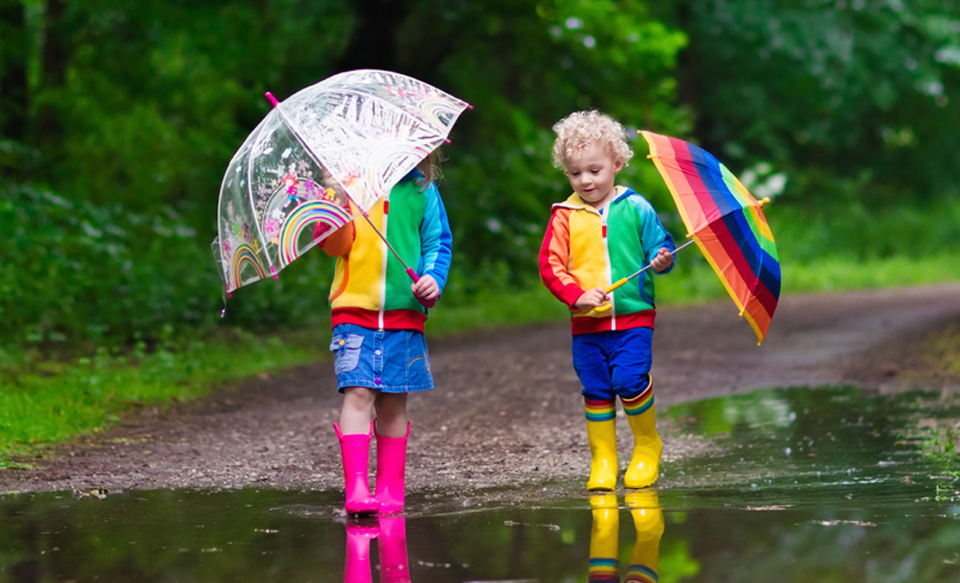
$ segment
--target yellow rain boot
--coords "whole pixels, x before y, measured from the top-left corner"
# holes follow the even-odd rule
[[[652,583],[658,581],[659,563],[659,545],[664,529],[664,517],[655,491],[651,490],[632,492],[625,496],[625,502],[633,518],[637,536],[631,557],[631,562],[624,582],[637,583]]]
[[[631,461],[624,475],[624,486],[628,488],[637,489],[652,485],[657,480],[659,473],[659,464],[662,452],[662,442],[656,430],[655,415],[655,408],[653,404],[652,380],[646,390],[633,399],[623,400],[624,407],[629,423],[634,435],[635,442]]]
[[[592,583],[602,582],[619,583],[619,546],[618,542],[619,526],[619,509],[616,496],[612,494],[605,494],[590,497],[593,518],[591,531],[588,580]]]
[[[591,471],[587,486],[587,490],[614,490],[616,486],[618,471],[616,436],[616,405],[614,400],[608,401],[585,400],[588,439],[591,455]]]

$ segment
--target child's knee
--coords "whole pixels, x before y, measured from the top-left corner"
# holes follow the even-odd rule
[[[625,380],[620,386],[617,392],[622,399],[627,400],[635,399],[640,396],[652,387],[652,381],[649,373],[644,373]]]
[[[372,407],[376,401],[378,391],[362,387],[346,387],[344,390],[344,406],[359,409],[368,409]]]

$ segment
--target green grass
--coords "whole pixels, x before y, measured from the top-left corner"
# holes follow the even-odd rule
[[[500,293],[489,291],[471,298],[471,301],[447,306],[441,302],[431,313],[425,329],[429,338],[469,330],[486,329],[563,320],[569,316],[567,309],[559,302],[542,285],[530,290],[522,290],[510,293]]]
[[[180,348],[170,345],[147,354],[142,346],[127,354],[113,354],[102,348],[93,357],[57,362],[39,360],[34,356],[0,351],[0,468],[25,464],[23,456],[35,455],[47,446],[113,427],[132,409],[145,405],[162,407],[174,401],[184,401],[202,396],[230,381],[327,358],[328,327],[319,330],[299,331],[264,338],[234,331],[216,341],[184,343]],[[910,286],[960,280],[960,252],[929,256],[864,261],[840,257],[827,258],[810,263],[786,263],[783,294]],[[540,285],[531,290],[499,293],[491,291],[466,301],[443,303],[431,313],[426,332],[431,339],[462,331],[566,320],[567,310]],[[726,292],[698,252],[685,250],[674,273],[656,278],[658,306],[684,305],[726,299]],[[960,347],[953,336],[953,344],[945,345],[950,364],[959,368],[957,353]]]
[[[112,355],[102,348],[91,358],[84,357],[68,362],[34,362],[30,354],[0,353],[0,468],[23,465],[18,456],[35,455],[47,445],[67,441],[79,435],[100,431],[116,424],[131,409],[148,405],[163,407],[174,401],[185,401],[199,397],[228,381],[318,360],[323,357],[323,333],[306,335],[302,333],[281,339],[275,336],[263,338],[244,334],[233,334],[231,338],[214,343],[191,342],[178,350],[160,349],[148,354]]]
[[[791,265],[784,269],[784,293],[799,293],[861,289],[877,289],[946,283],[960,280],[960,252],[943,253],[937,255],[857,260],[841,257],[826,258],[807,264]]]
[[[929,360],[929,365],[944,372],[948,377],[952,377],[954,381],[960,381],[960,324],[951,324],[927,341],[927,353]]]

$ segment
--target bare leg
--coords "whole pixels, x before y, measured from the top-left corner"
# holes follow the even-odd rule
[[[406,410],[407,394],[377,393],[375,401],[375,407],[377,419],[377,433],[382,436],[389,437],[405,437],[408,429],[408,419]]]
[[[365,434],[369,432],[375,403],[378,399],[379,391],[361,387],[346,387],[344,391],[344,398],[339,421],[339,425],[343,434]]]

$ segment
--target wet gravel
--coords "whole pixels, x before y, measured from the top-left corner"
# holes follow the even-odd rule
[[[783,297],[764,345],[758,348],[752,331],[728,301],[703,306],[660,309],[655,336],[653,377],[667,472],[671,461],[708,452],[712,445],[674,425],[663,412],[672,404],[766,388],[850,384],[881,393],[909,389],[958,390],[958,378],[925,368],[922,339],[960,321],[960,283],[930,287]],[[342,486],[339,453],[331,423],[338,418],[341,396],[336,392],[331,361],[326,361],[229,385],[206,398],[161,410],[149,407],[132,412],[119,427],[59,448],[43,459],[22,460],[34,469],[0,471],[0,492],[121,490],[167,488],[336,490]],[[585,482],[590,462],[578,382],[570,362],[570,336],[566,321],[549,325],[479,332],[439,339],[428,337],[437,389],[409,397],[409,412],[412,422],[408,459],[408,489],[412,492],[472,493],[515,484]],[[625,418],[618,423],[621,458],[628,458],[632,441]]]

